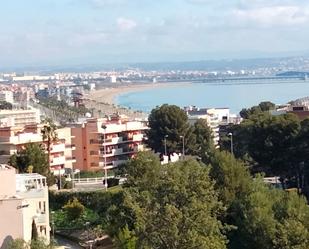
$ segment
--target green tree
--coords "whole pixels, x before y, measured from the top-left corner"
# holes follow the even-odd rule
[[[230,153],[223,151],[216,151],[211,158],[210,163],[210,176],[214,179],[215,183],[215,187],[219,194],[219,198],[224,204],[228,208],[233,208],[233,205],[238,199],[243,197],[249,191],[252,180],[252,178],[246,166],[242,161],[237,159]]]
[[[277,116],[273,116],[267,113],[261,113],[257,115],[251,115],[250,118],[245,120],[239,125],[234,128],[233,139],[235,155],[239,156],[240,155],[247,156],[251,160],[253,172],[266,172],[266,174],[279,175],[284,179],[293,177],[296,172],[294,167],[298,165],[297,146],[297,141],[299,132],[301,128],[298,118],[292,114],[288,114]]]
[[[75,220],[80,218],[84,212],[85,211],[85,207],[79,202],[77,198],[73,198],[73,200],[70,200],[67,204],[63,206],[63,210],[66,212],[67,216],[70,220]]]
[[[49,167],[50,165],[51,156],[50,158],[51,149],[51,144],[57,140],[57,135],[56,131],[57,127],[56,126],[50,118],[45,118],[47,119],[43,120],[43,127],[41,131],[43,141],[46,141],[47,144],[48,160]]]
[[[36,224],[34,219],[33,218],[32,225],[31,240],[35,240],[34,241],[38,239],[38,233]]]
[[[302,189],[304,194],[306,194],[306,195],[309,201],[309,166],[308,168],[309,162],[309,120],[308,118],[301,121],[301,129],[298,135],[298,137],[296,143],[296,149],[298,152],[297,158],[299,161],[296,167],[298,181],[297,181],[299,186],[298,187]]]
[[[195,135],[196,143],[196,149],[190,152],[192,153],[190,154],[195,155],[200,156],[203,162],[207,162],[209,159],[211,154],[214,150],[215,149],[213,139],[213,133],[207,122],[207,120],[203,119],[198,119],[194,124],[193,134]]]
[[[244,108],[240,111],[240,116],[245,119],[251,118],[250,117],[251,115],[255,115],[272,110],[274,110],[276,106],[274,103],[267,101],[263,101],[265,102],[261,102],[258,106],[254,106],[248,109]]]
[[[8,245],[7,249],[28,249],[28,246],[26,242],[22,239],[17,239],[10,241],[8,244]]]
[[[147,131],[147,135],[148,139],[147,142],[150,147],[157,152],[164,153],[165,143],[166,138],[167,152],[182,152],[182,140],[181,136],[185,136],[185,147],[186,151],[193,150],[195,144],[195,140],[192,127],[188,124],[188,118],[185,112],[177,106],[165,104],[152,110],[149,116],[149,125],[150,129]]]
[[[138,248],[153,248],[172,249],[199,248],[207,249],[226,248],[226,239],[222,232],[225,228],[217,218],[223,211],[223,206],[218,200],[213,181],[209,178],[209,169],[193,160],[181,161],[177,163],[165,165],[160,165],[158,158],[148,153],[140,153],[136,158],[128,163],[128,181],[125,186],[125,204],[133,211],[135,220],[133,231],[137,238],[137,242]]]
[[[47,177],[47,182],[49,186],[53,184],[54,184],[54,177],[50,171],[49,165],[48,164],[48,160],[44,150],[40,144],[38,144],[30,143],[25,146],[25,148],[19,151],[15,154],[11,156],[9,160],[9,164],[16,168],[17,168],[20,173],[28,173],[28,170],[31,165],[32,167],[32,172],[40,174],[46,177]]]
[[[0,101],[0,110],[12,110],[13,107],[11,103],[4,101]]]
[[[30,249],[53,249],[54,247],[53,243],[49,244],[43,239],[41,238],[36,239],[38,240],[33,240],[29,243],[30,245]]]
[[[136,249],[136,243],[137,239],[131,231],[129,230],[127,224],[119,233],[117,237],[117,239],[116,243],[119,249]]]
[[[261,110],[261,111],[265,112],[266,111],[274,110],[276,106],[275,104],[269,101],[263,101],[265,102],[261,102],[259,105],[259,106]]]

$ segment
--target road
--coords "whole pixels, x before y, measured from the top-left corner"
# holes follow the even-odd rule
[[[60,246],[60,248],[67,249],[82,249],[84,248],[80,246],[76,243],[66,239],[62,237],[56,236],[55,239],[58,246]]]

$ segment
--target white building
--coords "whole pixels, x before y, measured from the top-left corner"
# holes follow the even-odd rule
[[[8,102],[13,104],[14,103],[13,92],[11,91],[0,91],[0,101],[3,101]]]
[[[26,125],[35,124],[40,123],[40,114],[39,110],[35,109],[24,110],[20,109],[21,110],[0,110],[0,127],[17,126],[22,127]]]
[[[48,189],[45,177],[38,174],[16,174],[15,169],[7,165],[0,165],[0,244],[0,248],[7,248],[7,245],[11,240],[19,238],[28,242],[31,240],[32,226],[33,221],[35,222],[39,236],[46,240],[48,244],[50,240],[49,211]]]
[[[214,144],[217,146],[219,142],[219,125],[223,122],[227,122],[230,118],[230,112],[229,108],[198,108],[194,106],[190,106],[184,108],[188,116],[189,122],[193,125],[198,119],[202,119],[206,120],[210,128],[212,129],[213,135]]]

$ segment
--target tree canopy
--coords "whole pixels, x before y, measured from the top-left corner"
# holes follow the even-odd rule
[[[32,143],[26,145],[24,149],[19,150],[16,154],[12,155],[9,160],[9,164],[16,168],[17,168],[20,173],[29,173],[30,168],[33,173],[37,173],[47,177],[48,186],[54,184],[54,176],[51,174],[48,162],[48,158],[46,153],[42,146],[43,145]]]
[[[252,173],[263,172],[271,176],[280,176],[289,186],[301,188],[308,193],[309,179],[309,172],[308,168],[309,160],[308,154],[309,150],[309,120],[300,121],[294,114],[287,114],[275,116],[265,113],[260,113],[256,115],[252,115],[247,119],[244,120],[241,124],[230,127],[228,131],[233,133],[234,154],[238,157],[243,159],[249,162]],[[221,143],[223,149],[229,150],[229,140]]]
[[[207,157],[212,149],[214,149],[211,129],[208,125],[206,120],[199,119],[192,125],[190,125],[187,115],[179,106],[165,104],[161,106],[153,109],[149,117],[149,125],[150,129],[146,132],[148,137],[147,144],[156,152],[165,153],[165,141],[168,153],[175,152],[182,152],[184,142],[185,153],[198,156],[203,158]]]
[[[13,106],[11,103],[4,101],[0,101],[0,110],[12,110]]]
[[[137,248],[160,248],[172,249],[199,248],[207,249],[226,248],[227,241],[222,232],[225,228],[217,218],[224,210],[222,205],[218,198],[215,190],[213,181],[209,178],[209,169],[193,160],[181,161],[177,163],[166,165],[161,165],[158,158],[152,154],[142,153],[127,164],[129,176],[124,190],[126,206],[132,210],[135,218],[132,232],[137,238]]]
[[[149,116],[149,125],[150,129],[147,131],[147,135],[148,139],[147,142],[149,146],[157,152],[164,153],[165,143],[166,139],[166,143],[167,151],[170,152],[181,151],[182,145],[182,141],[181,136],[185,136],[186,149],[191,146],[193,138],[192,133],[192,129],[188,122],[188,118],[185,112],[177,106],[165,104],[152,110]]]
[[[274,103],[267,101],[263,101],[265,102],[262,102],[258,105],[247,109],[245,108],[242,109],[239,114],[242,118],[247,119],[252,115],[254,115],[271,110],[274,110],[276,105]]]

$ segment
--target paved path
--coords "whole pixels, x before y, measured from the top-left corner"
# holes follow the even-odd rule
[[[82,249],[84,248],[80,246],[76,243],[66,239],[59,236],[56,236],[55,239],[57,244],[60,248],[67,249]]]

